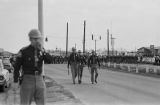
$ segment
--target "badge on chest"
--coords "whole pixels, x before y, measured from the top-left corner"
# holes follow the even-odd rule
[[[39,60],[37,56],[35,56],[35,62],[38,62]]]
[[[28,57],[28,61],[31,61],[31,57]]]

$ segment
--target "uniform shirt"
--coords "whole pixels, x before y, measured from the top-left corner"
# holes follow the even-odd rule
[[[40,51],[41,50],[36,50],[35,52],[35,48],[33,46],[29,45],[29,46],[22,48],[19,52],[17,56],[15,65],[14,70],[14,82],[18,82],[20,68],[21,70],[21,67],[24,74],[27,73],[25,74],[30,73],[35,73],[33,72],[38,71],[41,75],[42,71],[43,60],[47,62],[48,61],[49,61],[51,56],[48,53]]]
[[[100,63],[98,57],[95,55],[91,55],[88,60],[88,67],[89,67],[93,64],[98,64],[100,67]]]
[[[82,55],[78,55],[78,62],[77,60],[78,63],[83,65],[86,64],[86,61],[84,56]]]
[[[77,63],[78,59],[78,57],[76,53],[71,53],[68,59],[68,66],[73,62]]]

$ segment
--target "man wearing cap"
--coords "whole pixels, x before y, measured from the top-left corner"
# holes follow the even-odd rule
[[[85,59],[83,55],[81,55],[81,51],[79,49],[78,54],[78,83],[81,84],[82,80],[83,68],[86,63]]]
[[[92,55],[89,57],[88,62],[88,69],[90,66],[91,70],[91,81],[93,85],[95,83],[93,82],[97,83],[98,72],[97,69],[97,64],[100,68],[100,63],[98,57],[97,57],[95,52],[94,51],[93,49],[92,51]],[[95,73],[95,81],[94,79],[94,71]]]
[[[73,46],[72,51],[72,53],[70,55],[68,59],[68,68],[69,70],[69,66],[70,64],[72,76],[73,84],[75,84],[75,79],[77,75],[78,68],[77,64],[78,58],[76,51],[76,50]]]
[[[13,74],[14,76],[14,82],[13,87],[15,91],[18,87],[18,81],[20,68],[21,70],[22,68],[23,78],[20,88],[20,100],[21,98],[20,104],[23,105],[30,105],[32,101],[33,97],[34,99],[36,104],[39,105],[45,105],[46,97],[46,88],[44,80],[42,75],[42,71],[43,61],[49,61],[51,56],[47,53],[45,51],[42,45],[42,37],[40,31],[36,29],[32,29],[28,34],[29,38],[31,44],[26,47],[22,48],[19,52],[17,56]]]

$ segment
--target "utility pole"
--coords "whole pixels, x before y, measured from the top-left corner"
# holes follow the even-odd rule
[[[111,41],[112,51],[112,55],[114,55],[114,42],[115,38],[112,37],[112,33],[111,36]]]
[[[44,39],[43,26],[43,0],[38,0],[38,28],[42,35],[43,39],[43,45],[44,43]]]
[[[66,39],[66,56],[68,56],[68,23],[67,21],[67,26]]]
[[[111,35],[111,43],[112,55],[113,57],[113,42],[112,33]]]
[[[83,55],[85,52],[85,31],[86,25],[86,21],[84,19],[84,31],[83,44]]]
[[[107,42],[108,54],[107,53],[108,57],[110,55],[109,52],[109,29],[107,29]]]
[[[99,39],[94,38],[94,37],[92,33],[92,40],[96,41],[95,42],[95,54],[96,52],[96,44],[98,40]],[[101,36],[100,35],[99,40],[101,40]]]
[[[96,52],[96,38],[95,40],[95,54]]]
[[[38,28],[41,33],[42,37],[42,43],[44,47],[44,38],[43,25],[43,0],[38,0]],[[44,62],[43,60],[42,69],[42,75],[45,76],[44,66]]]

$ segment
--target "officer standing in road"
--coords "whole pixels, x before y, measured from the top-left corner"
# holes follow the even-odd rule
[[[79,49],[78,54],[78,83],[81,84],[82,80],[83,68],[86,63],[85,59],[83,55],[81,55],[81,51]]]
[[[45,51],[42,45],[42,37],[40,31],[36,29],[32,29],[29,33],[28,35],[31,43],[29,46],[25,47],[20,50],[16,59],[16,62],[14,71],[13,76],[14,74],[14,82],[13,87],[15,91],[18,88],[18,84],[19,72],[22,67],[23,76],[22,85],[21,83],[20,90],[20,100],[21,98],[20,104],[23,105],[30,105],[32,101],[33,97],[34,99],[36,104],[39,105],[45,105],[46,97],[46,88],[44,79],[42,75],[42,71],[43,61],[49,61],[51,56],[47,53]]]
[[[97,66],[98,65],[100,69],[100,63],[98,57],[97,57],[95,52],[94,51],[93,49],[92,54],[89,58],[88,61],[88,69],[90,66],[91,70],[91,81],[93,85],[95,83],[93,82],[97,83],[97,79],[98,75]],[[95,73],[95,80],[94,79],[94,71]]]
[[[75,83],[75,79],[77,75],[78,68],[77,64],[78,58],[76,51],[76,50],[73,46],[72,51],[72,53],[70,55],[68,59],[68,68],[69,70],[69,66],[70,64],[72,76],[73,82],[74,85]]]

